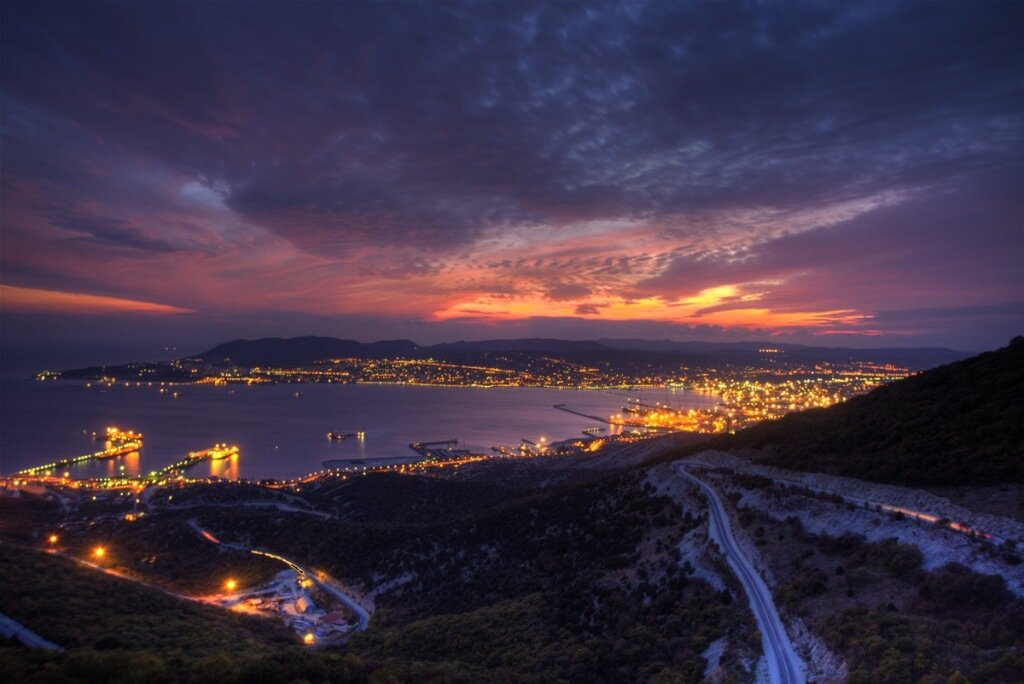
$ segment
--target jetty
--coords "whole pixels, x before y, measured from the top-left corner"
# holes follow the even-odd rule
[[[74,465],[79,465],[90,461],[114,457],[139,451],[142,447],[143,435],[130,430],[123,431],[115,427],[108,427],[105,433],[91,433],[96,440],[102,438],[107,447],[97,452],[62,459],[49,463],[21,470],[14,474],[25,476],[49,476],[59,469]]]

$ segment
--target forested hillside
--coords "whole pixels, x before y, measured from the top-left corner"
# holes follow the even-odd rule
[[[1016,337],[1007,347],[933,369],[883,387],[834,407],[796,413],[714,441],[714,447],[732,450],[752,449],[756,461],[793,469],[824,472],[884,482],[920,485],[989,484],[1024,481],[1024,338]]]

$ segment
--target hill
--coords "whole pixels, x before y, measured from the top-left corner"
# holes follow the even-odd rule
[[[889,483],[920,485],[955,485],[1024,482],[1024,338],[1017,337],[1007,347],[924,372],[883,387],[839,405],[789,415],[777,421],[761,424],[734,435],[713,441],[714,447],[732,450],[750,449],[755,461],[792,469],[823,472]]]
[[[192,358],[223,365],[256,366],[300,366],[331,358],[379,358],[390,357],[425,358],[429,357],[454,361],[486,361],[494,355],[553,356],[569,361],[588,363],[605,362],[617,366],[633,361],[660,364],[711,366],[722,364],[755,365],[766,360],[761,348],[770,347],[786,361],[801,363],[865,361],[896,364],[915,369],[922,369],[965,358],[967,353],[947,349],[927,348],[897,348],[857,349],[814,347],[753,341],[736,343],[657,341],[634,339],[570,340],[541,338],[499,339],[443,343],[424,347],[409,340],[378,341],[369,343],[326,337],[305,336],[292,338],[241,339],[223,343]]]
[[[456,352],[530,352],[547,353],[607,351],[607,347],[597,342],[591,341],[578,341],[542,338],[523,338],[519,339],[500,339],[476,341],[462,341],[451,343],[441,343],[427,348],[430,352],[441,354]]]
[[[867,348],[863,349],[807,346],[796,344],[764,341],[720,342],[626,339],[603,339],[597,341],[604,346],[617,349],[651,352],[672,352],[702,355],[717,361],[740,364],[762,362],[765,356],[760,350],[768,348],[777,350],[786,361],[808,363],[821,362],[840,363],[857,362],[891,363],[914,369],[923,369],[967,358],[971,353],[944,348]]]
[[[248,367],[269,364],[288,366],[308,364],[330,358],[378,358],[399,356],[414,353],[419,347],[414,342],[407,340],[380,341],[369,343],[326,337],[305,336],[292,338],[266,338],[254,340],[241,339],[223,343],[196,356],[208,362],[229,363]]]

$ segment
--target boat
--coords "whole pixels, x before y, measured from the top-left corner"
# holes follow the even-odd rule
[[[365,437],[364,431],[344,433],[335,431],[326,432],[327,439],[333,441],[341,441],[351,437],[356,437],[362,439]]]

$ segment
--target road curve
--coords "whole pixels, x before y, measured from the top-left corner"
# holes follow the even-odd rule
[[[326,574],[319,576],[315,573],[280,555],[259,549],[246,547],[221,541],[208,531],[200,527],[196,519],[191,519],[187,523],[195,532],[208,542],[233,550],[263,556],[282,563],[288,566],[299,575],[308,577],[320,588],[334,597],[350,609],[357,617],[358,621],[356,631],[364,631],[368,627],[370,615],[367,609],[350,596],[334,585]]]
[[[803,667],[787,635],[767,586],[740,549],[733,536],[726,511],[718,495],[710,486],[687,471],[683,465],[677,465],[676,473],[696,485],[707,498],[709,506],[709,536],[717,542],[730,566],[743,586],[762,635],[763,648],[767,661],[771,681],[783,684],[804,684]]]
[[[29,648],[36,648],[61,652],[64,648],[45,639],[33,631],[6,615],[0,614],[0,634],[5,638],[15,638]]]
[[[838,491],[836,489],[817,486],[800,479],[766,474],[755,470],[755,474],[769,477],[774,483],[785,486],[795,486],[831,496],[837,496],[845,502],[865,509],[897,514],[931,524],[998,546],[1004,543],[1006,539],[976,528],[965,522],[954,521],[937,514],[907,508],[894,504],[858,497]],[[689,464],[711,467],[723,467],[736,472],[745,472],[744,470],[725,464],[717,464],[699,460],[688,460]]]
[[[294,562],[279,555],[257,549],[252,549],[251,553],[273,559],[288,565],[293,571],[310,579],[320,588],[334,597],[349,608],[358,617],[357,631],[363,631],[368,627],[369,619],[369,612],[353,598],[335,586],[327,579],[321,579],[318,574],[299,565]]]

